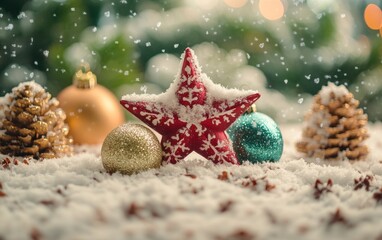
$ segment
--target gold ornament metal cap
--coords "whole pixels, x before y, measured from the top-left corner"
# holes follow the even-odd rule
[[[248,114],[253,113],[257,111],[256,105],[255,104],[251,104],[253,105],[247,109],[246,112]]]
[[[89,89],[94,88],[97,84],[97,79],[96,75],[91,72],[89,64],[83,64],[80,68],[75,74],[73,78],[73,85],[78,88],[83,89]]]

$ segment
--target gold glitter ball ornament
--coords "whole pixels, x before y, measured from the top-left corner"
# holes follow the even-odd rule
[[[107,172],[112,173],[117,171],[123,174],[131,174],[147,170],[153,168],[159,168],[162,161],[162,150],[159,141],[153,132],[145,126],[137,124],[128,123],[120,126],[111,131],[104,140],[101,151],[102,163]]]

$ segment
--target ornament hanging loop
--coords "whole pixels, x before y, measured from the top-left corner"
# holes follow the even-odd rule
[[[83,89],[89,89],[94,88],[97,84],[97,79],[96,75],[91,72],[89,64],[85,63],[86,64],[82,64],[79,69],[75,74],[73,78],[73,84],[76,88]]]

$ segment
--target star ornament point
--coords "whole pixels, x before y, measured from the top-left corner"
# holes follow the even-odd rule
[[[122,106],[139,119],[162,135],[161,145],[163,152],[163,161],[174,164],[182,160],[189,154],[194,151],[209,160],[217,164],[227,162],[234,164],[239,164],[228,137],[224,131],[261,96],[257,91],[242,91],[235,89],[227,89],[217,84],[214,84],[206,75],[201,72],[197,59],[191,49],[187,48],[182,56],[182,65],[178,75],[167,91],[159,95],[147,94],[143,94],[139,95],[135,94],[123,96],[120,102]]]

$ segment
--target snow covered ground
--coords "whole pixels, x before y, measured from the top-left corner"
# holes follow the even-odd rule
[[[351,163],[347,162],[338,162],[306,161],[295,152],[294,145],[300,135],[301,125],[281,126],[285,142],[284,155],[279,163],[245,164],[241,166],[223,165],[214,165],[195,155],[176,165],[168,165],[132,176],[125,176],[118,174],[108,175],[103,168],[98,147],[79,147],[75,156],[52,160],[15,164],[7,164],[4,160],[6,156],[0,155],[3,164],[0,168],[0,239],[34,239],[218,239],[363,239],[382,240],[382,138],[382,123],[369,125],[371,136],[367,143],[371,151],[367,161]]]

